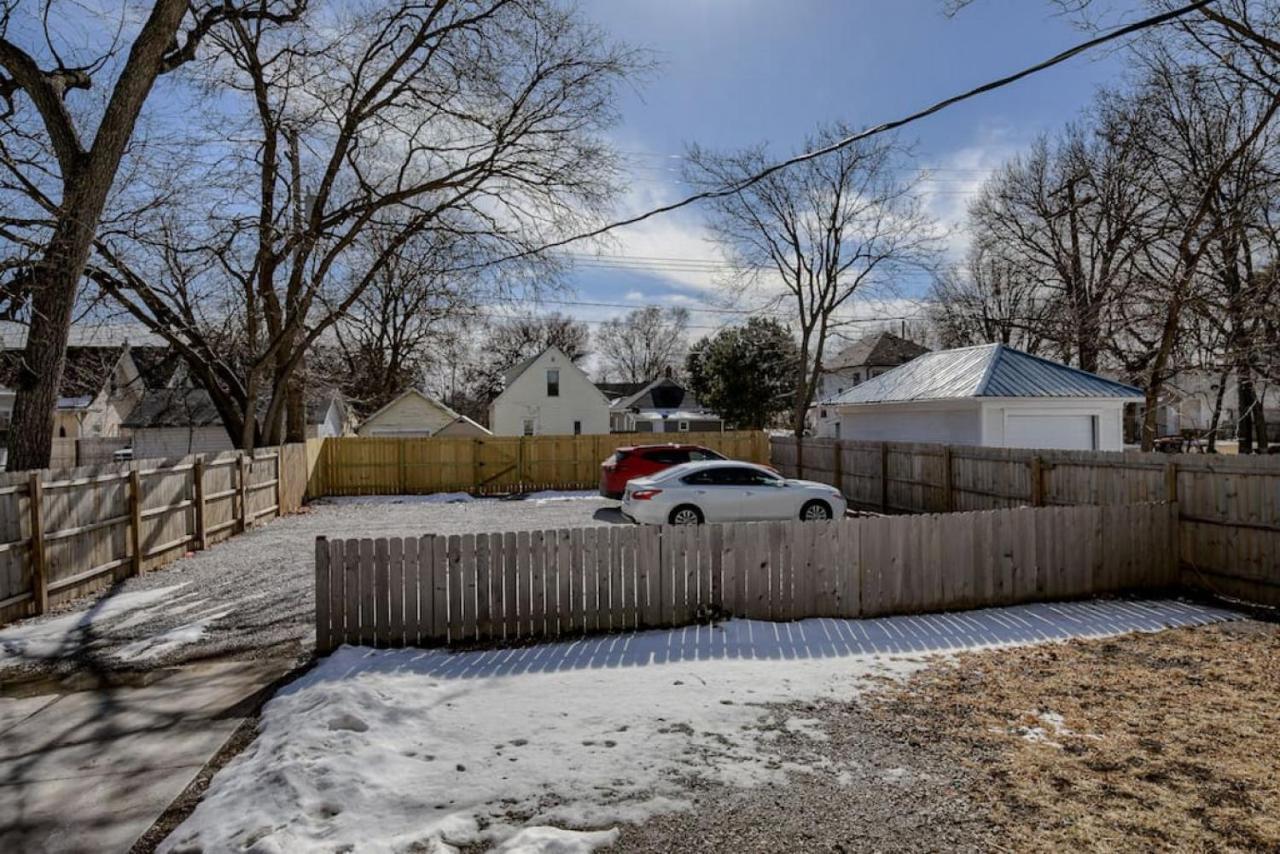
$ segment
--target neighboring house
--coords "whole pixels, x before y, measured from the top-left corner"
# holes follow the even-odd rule
[[[819,404],[818,432],[820,436],[865,440],[938,443],[1000,447],[1087,450],[1123,450],[1123,406],[1144,397],[1139,389],[999,344],[930,352]]]
[[[644,382],[596,382],[596,386],[609,401],[611,405],[621,399],[632,396],[646,387],[650,383]]]
[[[648,384],[628,396],[617,399],[610,406],[610,424],[612,432],[715,432],[724,430],[722,419],[716,414],[705,409],[693,394],[672,378],[663,377]]]
[[[175,457],[231,450],[235,447],[208,393],[202,389],[185,386],[149,390],[122,424],[123,430],[131,439],[134,459]],[[347,434],[345,406],[339,395],[324,394],[306,405],[307,424],[306,431],[307,438],[338,436]]]
[[[1211,428],[1220,385],[1224,385],[1217,435],[1221,439],[1233,439],[1238,436],[1239,418],[1238,384],[1233,371],[1224,376],[1221,372],[1202,370],[1188,370],[1179,372],[1163,384],[1157,416],[1157,436],[1174,436],[1186,433],[1198,436],[1206,435]],[[1268,438],[1272,441],[1280,441],[1280,388],[1263,381],[1257,381],[1254,390],[1267,425]],[[1144,406],[1139,405],[1133,410],[1131,431],[1134,441],[1138,440]]]
[[[497,436],[601,434],[610,432],[609,401],[581,369],[558,348],[550,347],[504,372],[504,389],[490,404],[490,430]]]
[[[886,331],[866,336],[849,345],[824,364],[815,400],[828,400],[862,383],[928,352],[928,348]]]
[[[234,446],[208,393],[201,389],[186,387],[151,389],[123,423],[124,430],[132,439],[134,459],[164,458],[231,450]]]
[[[460,416],[448,406],[418,390],[411,388],[402,393],[360,423],[356,431],[361,437],[424,437],[438,434],[456,421]]]
[[[491,436],[492,434],[489,430],[465,415],[458,415],[455,419],[438,431],[435,435],[442,437],[478,437]]]
[[[121,422],[141,400],[145,390],[143,381],[127,345],[115,346],[71,346],[67,348],[66,362],[55,411],[54,439],[106,438],[120,435]],[[16,393],[16,387],[22,355],[22,349],[6,349],[0,352],[0,422],[7,433]]]

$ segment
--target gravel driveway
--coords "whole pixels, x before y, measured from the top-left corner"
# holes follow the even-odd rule
[[[466,496],[388,496],[316,500],[301,513],[275,521],[142,577],[128,579],[97,601],[83,601],[48,616],[0,628],[0,674],[8,679],[18,676],[64,675],[77,671],[117,672],[143,670],[217,657],[304,659],[310,654],[313,634],[314,537],[366,537],[539,529],[624,523],[615,503],[586,492],[542,493],[510,499],[470,499]]]

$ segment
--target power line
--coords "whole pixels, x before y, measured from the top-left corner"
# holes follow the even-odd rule
[[[942,100],[906,116],[886,122],[847,136],[830,144],[777,162],[743,179],[716,189],[698,192],[679,200],[603,226],[508,256],[499,261],[517,260],[594,237],[705,201],[739,193],[773,174],[795,165],[839,151],[865,139],[903,127],[970,99],[1004,87],[1069,60],[1081,54],[1118,39],[1161,25],[1208,6],[1216,0],[1197,0],[1179,8],[1147,17],[1080,43],[1045,60],[1018,71]]]

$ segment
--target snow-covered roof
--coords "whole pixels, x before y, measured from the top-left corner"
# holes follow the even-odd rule
[[[1141,399],[1144,394],[1140,389],[1000,344],[978,346],[926,353],[877,377],[845,391],[824,403],[839,405],[958,399],[981,397],[1098,398]]]

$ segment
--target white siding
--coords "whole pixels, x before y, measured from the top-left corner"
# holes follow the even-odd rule
[[[526,419],[533,421],[533,435],[567,435],[575,433],[574,424],[579,421],[581,434],[605,434],[610,432],[609,402],[590,379],[559,350],[551,348],[530,364],[490,406],[490,428],[494,435],[517,436],[523,434]],[[559,395],[551,398],[547,393],[547,370],[559,370]]]
[[[819,435],[859,440],[938,443],[977,445],[982,443],[982,424],[979,404],[974,400],[943,404],[892,404],[849,406],[835,410],[827,406],[829,418],[820,424]],[[834,426],[837,422],[839,426],[837,433]]]

